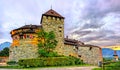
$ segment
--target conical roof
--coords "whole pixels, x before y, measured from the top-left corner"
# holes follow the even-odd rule
[[[42,15],[52,16],[61,18],[65,18],[59,14],[55,11],[51,9],[49,10],[45,13]]]

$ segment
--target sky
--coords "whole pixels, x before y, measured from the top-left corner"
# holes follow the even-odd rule
[[[65,17],[64,30],[65,31],[64,35],[70,37],[68,38],[79,40],[85,43],[86,44],[90,44],[103,47],[109,46],[120,45],[120,0],[0,0],[0,43],[7,42],[5,41],[12,42],[11,36],[10,33],[11,30],[18,28],[25,25],[25,24],[29,24],[40,25],[41,15],[50,9],[52,5],[52,9],[59,13],[60,14],[64,17]]]

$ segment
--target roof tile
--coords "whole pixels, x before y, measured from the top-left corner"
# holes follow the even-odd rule
[[[59,14],[55,11],[51,9],[50,10],[43,14],[44,15],[53,16],[61,18],[65,18]]]

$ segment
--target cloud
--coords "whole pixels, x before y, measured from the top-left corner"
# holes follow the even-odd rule
[[[7,42],[11,42],[11,43],[13,42],[9,39],[0,39],[0,43]]]
[[[76,31],[72,33],[75,34],[80,34],[78,35],[83,36],[87,35],[93,31]]]
[[[69,34],[67,35],[71,34],[70,35],[71,38],[75,38],[80,40],[86,43],[91,44],[102,46],[117,45],[119,44],[120,46],[118,39],[119,41],[119,37],[120,33],[119,34],[120,28],[120,8],[119,10],[120,5],[120,1],[118,0],[91,0],[93,1],[86,0],[84,9],[79,9],[83,11],[78,14],[82,14],[82,16],[80,15],[74,15],[78,17],[79,18],[74,18],[78,20],[78,21],[75,20],[73,24],[74,24],[74,27],[71,27],[67,29],[71,31],[67,33]],[[75,8],[79,7],[79,6],[78,4]]]
[[[90,29],[88,28],[93,29],[101,28],[104,24],[96,22],[94,19],[94,21],[92,20],[90,21],[92,22],[86,23],[80,28],[83,29]]]

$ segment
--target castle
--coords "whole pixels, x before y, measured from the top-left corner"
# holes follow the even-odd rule
[[[9,59],[11,61],[18,61],[19,59],[36,58],[39,56],[38,53],[38,49],[37,45],[38,43],[37,32],[41,30],[41,29],[45,29],[43,30],[47,32],[51,31],[55,31],[54,32],[56,36],[56,40],[58,41],[58,43],[54,51],[56,51],[58,54],[68,56],[73,56],[79,58],[85,62],[86,63],[97,65],[98,62],[101,61],[102,61],[102,55],[101,48],[97,46],[89,45],[87,45],[80,41],[72,39],[69,39],[68,36],[65,38],[64,37],[64,20],[65,18],[52,9],[50,9],[50,10],[43,14],[42,15],[40,23],[42,25],[26,25],[21,27],[17,29],[12,30],[10,33],[13,40],[13,42],[10,48]]]

